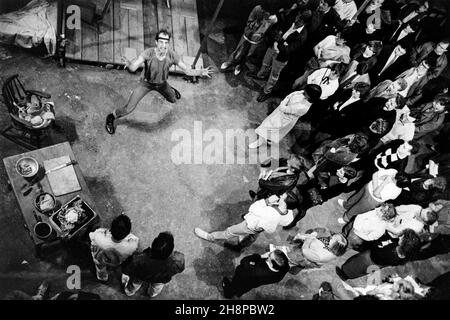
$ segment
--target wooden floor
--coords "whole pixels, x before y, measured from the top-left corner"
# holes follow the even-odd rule
[[[154,39],[158,30],[163,28],[169,30],[172,35],[171,46],[182,58],[186,64],[191,65],[200,46],[199,25],[197,13],[196,0],[112,0],[109,9],[99,23],[91,22],[92,3],[97,3],[96,13],[101,12],[106,1],[93,1],[86,0],[86,5],[80,6],[82,19],[81,30],[72,30],[66,29],[65,33],[68,41],[66,49],[66,57],[75,60],[91,62],[118,64],[123,64],[121,58],[126,47],[134,49],[138,55],[145,49],[155,45]],[[196,67],[198,68],[203,66],[201,55]],[[66,7],[76,1],[65,0]],[[77,5],[84,0],[76,0]],[[169,1],[170,8],[166,5]]]

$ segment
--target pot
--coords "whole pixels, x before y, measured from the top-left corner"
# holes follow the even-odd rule
[[[49,223],[40,221],[41,222],[37,222],[33,230],[35,235],[40,239],[44,240],[48,240],[51,236],[53,232],[53,229]]]

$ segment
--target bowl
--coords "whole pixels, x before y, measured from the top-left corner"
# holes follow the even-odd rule
[[[35,176],[39,169],[39,165],[37,161],[34,158],[30,157],[23,157],[16,162],[16,167],[15,165],[16,170],[22,177],[29,178]]]
[[[51,194],[46,192],[43,192],[36,196],[34,203],[35,207],[38,211],[42,213],[46,213],[52,211],[56,208],[56,201],[55,197]]]

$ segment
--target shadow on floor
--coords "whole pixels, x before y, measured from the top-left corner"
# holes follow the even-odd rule
[[[140,121],[133,119],[124,119],[117,123],[128,126],[130,128],[140,131],[144,133],[153,133],[156,131],[165,129],[169,127],[173,123],[175,119],[173,110],[171,110],[162,118],[155,123],[151,123]]]

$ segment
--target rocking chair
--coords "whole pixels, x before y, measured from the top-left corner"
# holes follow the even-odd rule
[[[2,94],[12,123],[5,129],[1,131],[1,135],[17,144],[30,150],[41,148],[42,136],[48,136],[48,130],[54,123],[54,108],[53,103],[45,101],[51,97],[51,94],[33,90],[26,90],[19,79],[19,75],[16,74],[8,78],[4,83],[2,89]]]

